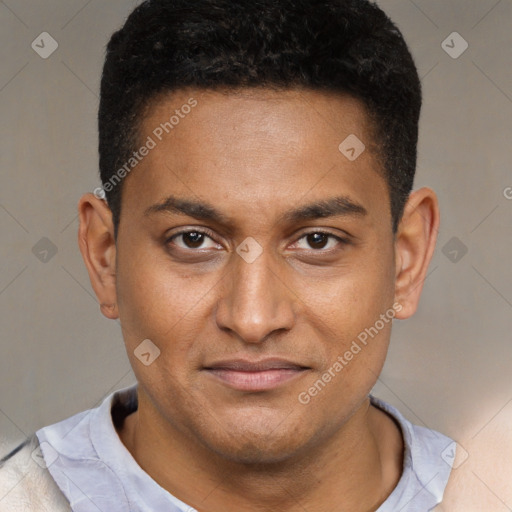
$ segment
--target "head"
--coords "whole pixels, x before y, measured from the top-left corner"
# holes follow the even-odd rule
[[[367,397],[384,364],[393,319],[413,315],[434,247],[439,218],[435,195],[429,188],[411,193],[415,171],[421,91],[416,68],[399,30],[375,4],[362,0],[260,0],[250,3],[237,0],[155,0],[142,3],[109,41],[103,74],[99,115],[100,172],[107,201],[89,194],[80,200],[80,246],[104,315],[120,319],[127,350],[140,386],[139,400],[150,413],[222,456],[244,462],[283,460],[318,444],[343,426]],[[250,388],[223,370],[234,361],[265,361],[287,367],[268,374],[280,381],[268,388]]]

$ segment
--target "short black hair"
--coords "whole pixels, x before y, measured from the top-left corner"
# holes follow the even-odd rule
[[[189,87],[204,89],[230,89],[260,87],[283,89],[304,88],[353,95],[365,106],[379,150],[382,172],[388,184],[393,230],[395,234],[413,184],[417,157],[418,124],[421,107],[421,85],[414,61],[399,29],[375,3],[364,0],[146,0],[130,14],[123,27],[113,34],[108,44],[102,76],[99,112],[99,159],[100,174],[117,233],[120,215],[122,183],[112,187],[112,177],[130,158],[137,145],[145,109],[161,95]]]

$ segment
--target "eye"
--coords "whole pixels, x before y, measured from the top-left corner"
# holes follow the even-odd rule
[[[191,229],[176,233],[165,241],[167,245],[171,244],[181,249],[194,251],[200,249],[213,249],[218,248],[218,244],[213,240],[213,234],[209,232],[198,229]],[[298,248],[315,252],[329,252],[338,245],[345,245],[349,243],[349,240],[340,237],[327,232],[318,231],[306,233],[306,234],[299,238],[296,244]],[[308,245],[301,247],[301,242]]]
[[[209,233],[196,229],[183,231],[175,234],[166,241],[167,245],[171,243],[182,249],[188,250],[201,249],[208,249],[217,247],[218,244],[215,243]],[[209,240],[212,245],[204,245]],[[175,241],[181,241],[181,244]]]
[[[344,245],[350,243],[345,239],[334,235],[330,233],[319,231],[311,232],[304,235],[298,240],[297,245],[303,239],[310,247],[298,247],[303,249],[310,250],[312,249],[317,252],[328,252],[339,244]]]

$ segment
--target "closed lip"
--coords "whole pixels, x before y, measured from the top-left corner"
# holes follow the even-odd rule
[[[303,370],[311,368],[289,360],[278,358],[269,358],[258,360],[251,360],[241,358],[226,360],[224,360],[203,366],[205,370],[222,370],[244,372],[261,372],[271,370],[283,369],[286,370]]]
[[[216,380],[233,389],[244,392],[257,392],[268,391],[282,386],[287,383],[299,378],[305,374],[310,368],[289,360],[278,358],[269,358],[257,360],[251,360],[242,358],[219,361],[203,367],[204,371]]]

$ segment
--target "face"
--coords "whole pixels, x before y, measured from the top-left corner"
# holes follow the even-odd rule
[[[355,99],[311,91],[276,92],[257,90],[226,94],[210,91],[184,90],[157,101],[144,119],[140,141],[152,147],[125,179],[116,252],[116,299],[127,351],[139,384],[139,390],[157,421],[185,434],[226,459],[248,462],[282,461],[321,443],[337,432],[363,403],[381,371],[388,346],[395,293],[395,260],[388,191],[372,146],[370,128],[362,105]],[[349,135],[355,135],[367,148],[355,161],[350,151],[343,153],[338,147]],[[147,366],[134,355],[143,340],[151,340],[147,364],[158,347],[160,355]],[[161,127],[178,110],[179,121],[165,130]]]

